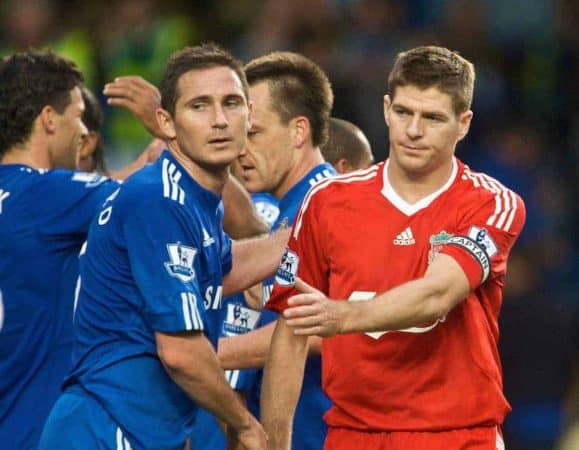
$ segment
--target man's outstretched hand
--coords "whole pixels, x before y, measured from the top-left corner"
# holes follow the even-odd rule
[[[288,325],[294,328],[294,334],[299,335],[317,335],[323,337],[329,337],[339,333],[344,332],[344,323],[347,315],[350,302],[332,300],[318,290],[308,284],[299,277],[296,279],[295,288],[302,293],[288,298],[289,308],[284,311],[283,315]]]

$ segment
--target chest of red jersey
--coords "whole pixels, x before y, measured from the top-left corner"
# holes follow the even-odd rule
[[[354,198],[339,209],[339,216],[326,223],[326,256],[329,267],[329,296],[333,298],[349,298],[353,291],[363,291],[380,293],[413,279],[423,276],[431,259],[458,227],[458,212],[449,205],[452,200],[450,194],[443,194],[427,207],[409,215],[404,214],[383,196],[370,195]]]

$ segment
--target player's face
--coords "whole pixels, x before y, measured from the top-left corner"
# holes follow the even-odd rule
[[[435,174],[447,174],[454,154],[456,143],[465,136],[468,131],[473,112],[467,111],[457,116],[453,110],[451,97],[447,94],[434,87],[423,90],[413,86],[397,87],[394,97],[385,96],[384,103],[386,121],[389,127],[390,151],[389,157],[391,166],[395,169],[412,176],[431,176]]]
[[[80,149],[82,144],[83,138],[88,132],[81,118],[84,110],[84,104],[80,89],[76,87],[69,92],[71,101],[62,114],[55,113],[53,141],[51,147],[51,157],[52,167],[59,168],[76,169],[78,162]]]
[[[240,180],[250,192],[269,192],[278,197],[283,188],[283,183],[293,166],[295,154],[293,150],[290,126],[282,124],[279,114],[271,107],[271,99],[267,82],[262,82],[250,87],[249,96],[253,105],[252,125],[250,129],[246,146],[239,156],[239,161],[241,168],[239,172]]]
[[[245,144],[249,125],[249,109],[241,81],[235,72],[228,67],[220,66],[207,69],[189,71],[181,76],[178,81],[178,97],[175,108],[175,114],[170,124],[170,136],[175,138],[179,151],[197,165],[209,169],[221,169],[228,166],[234,161]]]

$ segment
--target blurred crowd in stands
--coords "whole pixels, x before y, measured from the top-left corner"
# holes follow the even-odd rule
[[[244,61],[273,50],[290,50],[303,53],[322,66],[329,75],[336,95],[333,115],[356,123],[370,139],[376,162],[387,158],[386,127],[381,118],[387,77],[393,58],[398,52],[417,45],[438,44],[454,49],[476,64],[477,80],[473,108],[475,114],[470,134],[458,149],[457,156],[474,168],[495,176],[524,197],[527,207],[527,225],[511,259],[501,323],[501,344],[506,394],[514,409],[503,428],[508,450],[567,449],[561,438],[579,423],[579,201],[579,60],[579,3],[571,0],[201,0],[194,2],[179,0],[3,0],[0,4],[0,55],[31,47],[51,49],[74,60],[84,72],[89,87],[99,94],[104,84],[121,75],[137,74],[156,84],[169,54],[182,47],[211,39],[229,48]],[[119,108],[107,108],[101,95],[105,114],[106,159],[113,168],[133,159],[151,138],[133,116]]]

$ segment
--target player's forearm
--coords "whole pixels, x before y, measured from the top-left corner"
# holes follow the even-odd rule
[[[211,345],[202,333],[177,335],[169,336],[176,339],[166,340],[160,340],[157,332],[157,341],[160,357],[169,376],[197,403],[213,414],[235,430],[241,430],[249,426],[251,422],[251,415],[244,406],[235,392],[227,383]]]
[[[286,325],[284,319],[280,318],[277,322],[264,371],[261,401],[261,414],[263,424],[269,439],[269,447],[278,450],[289,450],[291,446],[291,437],[293,418],[301,390],[303,379],[307,349],[307,338],[302,336],[295,336],[291,328]]]
[[[264,367],[269,351],[275,323],[275,321],[265,326],[241,335],[220,338],[217,353],[221,367],[225,370],[260,368]],[[321,354],[321,339],[317,336],[310,336],[308,340],[308,356],[317,355]]]
[[[222,368],[226,370],[233,369],[263,368],[268,354],[275,323],[270,324],[247,333],[235,336],[220,338],[217,353]]]
[[[231,272],[223,278],[223,295],[228,295],[244,290],[273,275],[277,268],[289,237],[290,229],[283,229],[265,237],[257,238],[234,242],[232,246],[233,263]]]
[[[417,326],[443,318],[451,309],[468,295],[470,287],[465,274],[452,257],[440,254],[436,261],[437,265],[428,271],[425,277],[405,283],[384,293],[367,302],[349,302],[343,305],[343,326],[340,333],[399,330]]]

